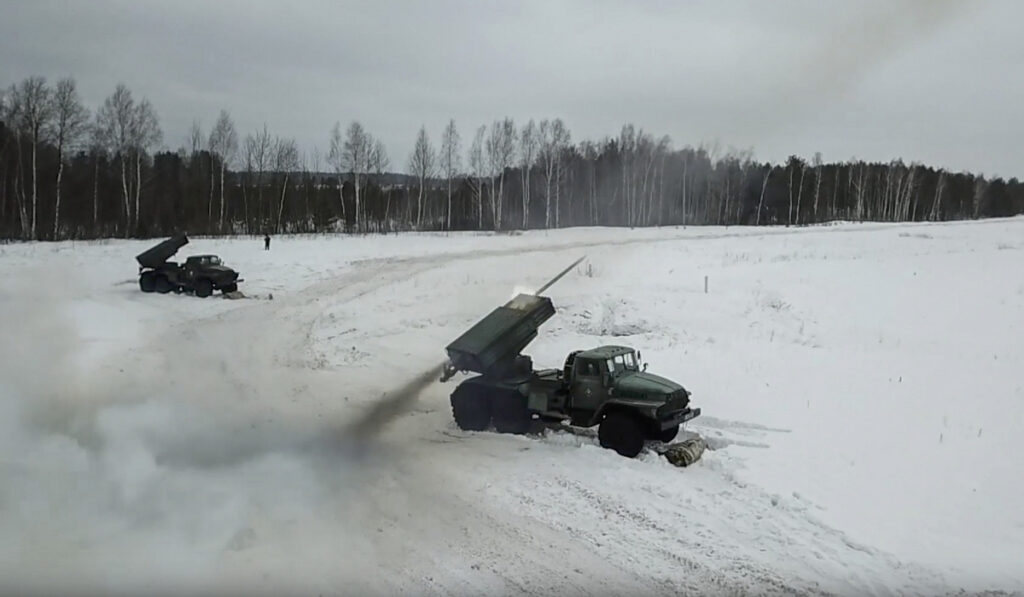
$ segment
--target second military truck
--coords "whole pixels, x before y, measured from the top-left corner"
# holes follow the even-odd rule
[[[227,293],[236,291],[241,280],[237,271],[224,265],[217,255],[202,255],[190,256],[182,263],[168,261],[180,248],[189,242],[186,234],[180,234],[163,241],[135,257],[139,265],[139,287],[144,292],[192,292],[198,297],[208,297],[216,290]]]
[[[627,346],[609,345],[569,353],[561,369],[534,370],[531,358],[520,353],[537,335],[538,328],[556,312],[551,300],[538,294],[572,268],[573,264],[535,294],[520,294],[485,317],[447,347],[448,358],[442,381],[446,381],[459,371],[478,373],[458,384],[450,398],[455,423],[462,429],[480,431],[493,425],[496,431],[504,433],[527,433],[537,419],[544,423],[568,424],[579,427],[599,425],[598,436],[601,445],[627,457],[638,455],[647,440],[670,442],[675,438],[681,424],[700,415],[701,409],[689,407],[691,393],[674,381],[646,372],[646,364],[641,366],[639,353]]]

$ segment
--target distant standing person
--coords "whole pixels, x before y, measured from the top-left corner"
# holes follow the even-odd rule
[[[264,237],[265,250],[269,250],[270,248],[270,242],[271,240],[269,234],[266,234]]]

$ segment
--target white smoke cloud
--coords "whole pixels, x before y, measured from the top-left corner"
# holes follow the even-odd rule
[[[357,542],[338,537],[346,529],[365,533],[364,511],[372,506],[362,490],[366,476],[385,465],[384,454],[364,449],[387,420],[403,411],[419,389],[396,392],[390,405],[363,419],[365,433],[356,438],[337,422],[329,423],[309,413],[291,413],[273,407],[304,387],[323,391],[276,371],[262,370],[236,358],[235,340],[198,330],[174,340],[158,339],[146,348],[94,361],[80,359],[85,348],[59,289],[50,289],[41,276],[5,284],[0,293],[3,340],[0,352],[0,593],[117,594],[219,590],[232,593],[247,585],[254,590],[273,592],[274,584],[251,574],[250,553],[260,553],[260,567],[275,569],[278,588],[294,589],[297,578],[359,577],[366,562],[353,551]],[[276,569],[296,560],[277,549],[331,552],[331,568],[306,575],[296,569]],[[324,511],[331,515],[321,526],[314,518]]]

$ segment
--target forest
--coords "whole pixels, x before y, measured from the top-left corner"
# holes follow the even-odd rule
[[[326,152],[301,150],[294,139],[268,130],[238,131],[228,110],[222,110],[208,132],[196,122],[179,148],[168,150],[154,105],[120,83],[95,111],[83,105],[73,77],[50,83],[41,77],[30,77],[5,89],[0,106],[0,240],[47,240],[165,236],[179,231],[192,234],[373,233],[418,230],[516,230],[580,226],[771,225],[797,226],[833,221],[937,221],[1008,216],[1024,213],[1024,188],[1019,181],[944,170],[913,162],[823,162],[819,154],[806,159],[795,155],[777,164],[754,160],[750,151],[721,150],[718,146],[673,146],[673,139],[625,124],[618,133],[598,140],[575,140],[562,118],[518,122],[503,117],[462,132],[452,119],[434,140],[425,127],[411,135],[412,149],[408,156],[388,156],[384,144],[359,122],[325,124]]]

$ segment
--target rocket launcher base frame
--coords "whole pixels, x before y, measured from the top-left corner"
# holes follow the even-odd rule
[[[524,294],[520,294],[504,305],[497,308],[474,325],[446,348],[449,357],[449,361],[442,381],[446,381],[457,371],[471,371],[482,374],[496,374],[513,363],[520,353],[537,335],[538,328],[556,312],[550,298]]]

